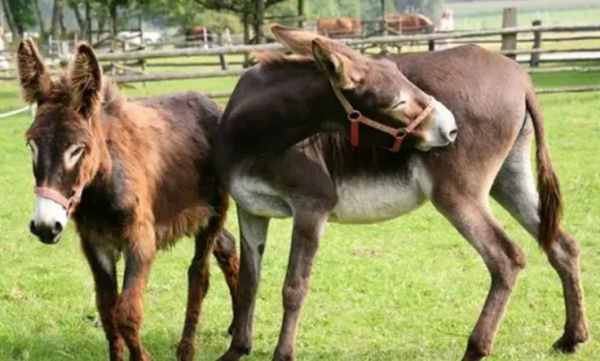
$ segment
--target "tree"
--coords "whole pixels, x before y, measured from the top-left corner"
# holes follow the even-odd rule
[[[56,40],[60,39],[60,27],[61,15],[63,10],[62,5],[62,1],[60,0],[54,0],[54,3],[52,13],[51,28],[50,32],[52,37],[52,39]]]
[[[271,7],[288,0],[194,0],[207,9],[219,11],[227,11],[232,12],[238,15],[244,25],[244,43],[250,43],[250,24],[254,25],[256,36],[257,34],[257,42],[262,42],[262,25],[264,17],[264,12]]]
[[[34,10],[35,10],[35,14],[38,24],[41,36],[45,36],[46,32],[46,29],[44,20],[40,9],[39,0],[33,0]]]
[[[20,40],[20,35],[14,18],[9,0],[1,0],[4,13],[10,30],[14,37],[15,37]]]
[[[22,37],[24,32],[36,24],[36,19],[34,13],[32,0],[2,0],[2,6],[7,19],[10,30],[17,38],[17,39]]]

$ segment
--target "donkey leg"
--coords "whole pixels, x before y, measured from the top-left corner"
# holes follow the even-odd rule
[[[253,320],[257,289],[259,284],[262,262],[262,258],[264,251],[269,223],[269,219],[253,215],[238,205],[237,209],[239,226],[241,235],[239,280],[238,287],[238,299],[234,309],[234,320],[233,337],[229,349],[219,360],[224,361],[238,361],[242,356],[250,353],[252,345],[252,338]]]
[[[113,318],[113,313],[118,297],[118,288],[116,276],[116,259],[115,255],[82,239],[82,248],[92,271],[95,283],[96,295],[96,302],[109,348],[109,356],[111,361],[123,361],[124,344],[122,339],[119,334]]]
[[[273,361],[290,361],[295,359],[295,343],[301,307],[308,291],[309,282],[313,261],[317,251],[320,237],[327,219],[328,211],[319,212],[314,208],[306,207],[312,211],[294,214],[294,224],[292,234],[292,241],[286,276],[284,283],[283,292],[284,315],[278,343],[273,357]]]
[[[218,239],[213,250],[213,253],[225,277],[230,292],[232,303],[233,312],[235,312],[235,305],[237,304],[239,263],[236,248],[235,237],[226,230],[223,230]],[[228,330],[229,335],[233,335],[233,321]]]
[[[195,243],[195,254],[188,272],[188,280],[189,284],[186,317],[181,339],[177,351],[177,360],[188,361],[193,360],[195,352],[194,341],[195,334],[203,300],[208,292],[210,283],[210,256],[218,234],[220,231],[222,220],[218,217],[213,217],[206,228],[199,231],[196,236]]]
[[[538,237],[540,221],[538,213],[539,196],[536,190],[529,155],[529,141],[523,141],[519,139],[503,165],[494,183],[491,194],[537,241]],[[558,274],[562,283],[566,313],[566,320],[563,336],[554,344],[557,349],[567,352],[574,352],[578,344],[586,341],[589,336],[588,327],[585,314],[584,295],[581,279],[579,259],[580,250],[577,242],[561,229],[557,240],[547,253],[549,261]]]
[[[156,252],[156,247],[153,228],[149,227],[145,228],[139,227],[129,242],[125,252],[125,272],[122,292],[117,302],[114,317],[120,334],[129,348],[131,361],[148,361],[152,359],[144,349],[141,342],[140,329],[143,322],[144,314],[142,297]]]
[[[516,282],[519,271],[525,267],[525,256],[519,247],[511,241],[493,217],[487,204],[465,204],[466,200],[450,200],[438,201],[434,199],[434,204],[472,245],[482,257],[491,275],[491,286],[482,311],[469,339],[467,349],[462,361],[477,361],[491,354],[494,338],[507,306],[513,288]]]

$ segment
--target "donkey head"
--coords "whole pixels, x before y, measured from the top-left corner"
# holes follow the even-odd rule
[[[442,104],[411,83],[399,70],[394,63],[385,59],[374,59],[363,56],[343,44],[307,31],[275,25],[270,28],[279,41],[292,51],[302,56],[314,58],[320,68],[330,80],[333,89],[348,114],[348,118],[356,121],[365,118],[370,125],[378,129],[396,136],[399,146],[406,135],[411,132],[416,148],[424,151],[434,147],[446,146],[456,139],[457,127],[453,114]]]
[[[99,64],[91,48],[83,44],[78,46],[74,61],[68,74],[52,79],[33,41],[26,39],[20,45],[18,51],[18,62],[20,83],[24,100],[29,103],[36,103],[38,108],[35,120],[26,133],[27,142],[31,149],[33,161],[33,171],[36,182],[36,208],[30,224],[30,231],[44,243],[51,244],[58,242],[67,222],[69,215],[77,204],[84,186],[91,181],[100,167],[102,146],[99,112],[101,100],[102,76]]]

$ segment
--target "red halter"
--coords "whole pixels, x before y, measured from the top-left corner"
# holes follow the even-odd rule
[[[83,187],[79,187],[71,198],[66,198],[61,192],[49,187],[35,187],[34,190],[37,196],[51,200],[59,204],[67,211],[67,215],[71,215],[74,210],[75,206],[79,203],[83,189]]]
[[[350,132],[350,138],[352,146],[356,147],[359,146],[359,124],[361,123],[370,127],[389,134],[395,138],[395,142],[391,150],[393,153],[398,152],[405,137],[409,134],[431,113],[435,106],[433,97],[429,96],[429,100],[428,105],[419,116],[415,119],[406,127],[395,128],[378,122],[366,117],[359,111],[353,108],[352,106],[334,82],[330,80],[334,93],[345,110],[351,127]]]

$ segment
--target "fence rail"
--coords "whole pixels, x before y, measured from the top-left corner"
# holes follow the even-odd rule
[[[512,34],[543,32],[567,32],[600,31],[600,24],[589,24],[585,25],[558,25],[527,27],[520,27],[462,32],[451,32],[411,35],[378,36],[364,39],[337,39],[350,46],[381,45],[385,44],[390,45],[421,41],[430,41],[469,38]],[[284,50],[283,45],[276,43],[271,44],[226,46],[209,48],[192,48],[135,52],[121,52],[98,54],[99,60],[104,61],[147,60],[180,57],[187,57],[217,55],[247,54],[256,51],[263,51]]]
[[[541,48],[541,43],[552,42],[593,40],[600,40],[600,24],[585,24],[581,25],[541,25],[482,30],[474,30],[408,35],[378,36],[356,39],[338,39],[336,40],[363,51],[371,47],[398,46],[406,44],[428,44],[430,50],[435,49],[435,42],[450,40],[452,45],[470,42],[481,43],[491,42],[504,44],[498,53],[511,57],[520,63],[529,63],[531,67],[526,70],[530,73],[586,72],[600,72],[600,66],[579,66],[537,67],[538,63],[558,62],[562,63],[586,61],[600,61],[600,47],[588,47],[559,49],[551,48]],[[113,71],[113,78],[120,83],[151,82],[188,79],[201,79],[240,76],[244,70],[240,66],[248,63],[244,61],[226,61],[226,55],[247,55],[253,52],[285,50],[281,44],[272,44],[181,48],[170,49],[99,53],[97,58]],[[195,72],[156,74],[130,69],[140,63],[149,68],[172,67],[183,67],[220,66],[222,70]],[[173,62],[153,62],[148,60],[203,56],[218,56],[219,61]],[[570,87],[545,89],[539,89],[540,93],[552,93],[562,88],[565,92],[580,91],[599,91],[598,87]],[[518,42],[528,42],[532,44],[532,49],[517,49]],[[227,96],[228,92],[212,92],[211,96],[219,98]],[[542,38],[542,34],[569,33],[562,36]],[[0,77],[0,80],[14,80],[14,76]],[[517,34],[533,34],[519,40]],[[237,66],[232,70],[229,66]]]

